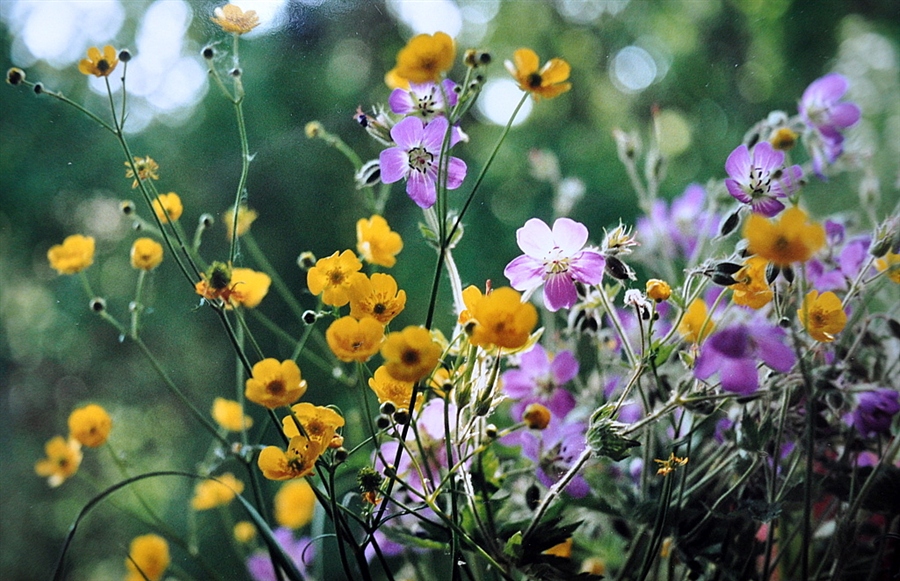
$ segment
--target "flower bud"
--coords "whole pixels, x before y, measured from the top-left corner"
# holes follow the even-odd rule
[[[546,429],[549,424],[551,417],[551,413],[549,409],[542,405],[537,403],[531,403],[525,409],[522,418],[528,428],[541,430]]]
[[[724,237],[728,235],[736,229],[740,222],[740,215],[739,210],[729,215],[720,227],[719,236]]]
[[[26,79],[26,74],[24,70],[20,68],[16,67],[11,67],[7,72],[6,79],[9,84],[16,86],[22,83]]]
[[[324,129],[321,123],[317,121],[312,121],[307,123],[305,127],[305,133],[308,138],[315,138],[319,136]]]
[[[349,454],[348,450],[342,446],[334,450],[334,460],[338,463],[343,463],[348,458]]]
[[[386,401],[380,406],[379,410],[380,414],[388,416],[392,415],[396,411],[396,407],[394,403],[390,401]]]
[[[405,409],[397,409],[392,415],[393,421],[397,424],[404,425],[408,422],[410,418],[409,411]]]
[[[33,90],[35,94],[42,94],[44,91],[44,87],[42,83],[38,82],[33,86]]]
[[[215,221],[213,216],[209,213],[205,213],[200,216],[198,223],[201,228],[208,229],[213,225]]]
[[[391,418],[386,415],[379,415],[376,420],[376,426],[379,430],[383,430],[388,428],[391,424]]]
[[[122,62],[126,63],[130,61],[133,55],[129,49],[124,48],[120,50],[118,55],[118,59]]]
[[[298,256],[297,263],[299,267],[303,270],[308,270],[314,267],[317,261],[315,256],[312,252],[308,251],[304,251]]]
[[[317,312],[310,310],[306,310],[302,315],[302,319],[305,324],[308,325],[314,324],[318,317]]]
[[[100,297],[98,297],[91,300],[89,305],[91,310],[98,313],[105,311],[106,307],[106,300]]]
[[[496,439],[498,435],[498,431],[497,427],[493,424],[488,424],[485,428],[484,434],[486,438],[491,440]]]
[[[212,60],[215,56],[215,49],[211,46],[205,46],[201,52],[202,57],[206,60]]]
[[[365,163],[356,173],[354,177],[356,184],[356,188],[360,189],[373,186],[381,182],[381,178],[380,159],[374,159]]]
[[[671,294],[671,287],[667,282],[659,279],[649,279],[646,284],[646,293],[647,297],[657,302],[667,301]]]

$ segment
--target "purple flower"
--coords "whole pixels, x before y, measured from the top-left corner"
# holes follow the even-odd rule
[[[900,395],[896,390],[884,388],[864,392],[858,396],[858,405],[852,416],[853,425],[862,436],[869,436],[877,434],[889,434],[893,416],[900,412]]]
[[[606,260],[597,250],[583,249],[588,237],[588,230],[584,225],[567,218],[560,218],[555,221],[552,229],[540,219],[532,218],[517,230],[517,243],[524,254],[514,259],[506,266],[504,273],[514,289],[521,291],[532,291],[544,284],[544,304],[552,312],[573,306],[577,302],[576,281],[590,286],[601,282]]]
[[[520,421],[525,408],[532,403],[538,403],[548,408],[553,417],[564,418],[575,406],[574,396],[562,386],[576,377],[579,369],[578,362],[570,351],[561,351],[551,359],[540,344],[536,344],[530,351],[521,356],[519,368],[506,371],[502,376],[503,389],[508,396],[516,401],[511,410],[514,421]]]
[[[824,180],[824,165],[833,163],[843,152],[843,130],[857,123],[861,115],[859,107],[851,102],[839,102],[848,89],[848,81],[843,75],[831,73],[812,82],[803,93],[798,108],[801,117],[810,129],[806,145],[812,154],[814,173]]]
[[[407,193],[420,208],[427,209],[434,205],[436,198],[436,184],[440,178],[439,171],[441,164],[441,149],[449,124],[446,118],[438,117],[426,125],[423,120],[417,117],[406,117],[395,125],[390,132],[392,138],[397,145],[382,151],[379,157],[382,181],[387,184],[407,179]],[[458,188],[464,180],[467,169],[466,164],[458,158],[450,157],[447,165],[446,188],[451,189]],[[459,141],[459,132],[451,131],[449,146],[451,147]]]
[[[536,477],[544,486],[551,487],[566,473],[586,447],[585,436],[587,425],[583,422],[568,422],[554,416],[545,430],[525,430],[514,432],[501,440],[506,445],[521,445],[523,455],[534,462],[536,469]],[[589,493],[590,487],[581,475],[576,475],[564,490],[573,498],[582,498]]]
[[[417,116],[427,123],[436,117],[443,114],[446,108],[444,99],[446,95],[447,103],[451,108],[456,105],[458,97],[455,90],[456,84],[452,80],[446,79],[439,85],[432,82],[420,83],[410,83],[409,89],[398,88],[393,90],[389,97],[388,103],[393,113],[404,115]]]
[[[309,537],[294,539],[292,529],[281,527],[273,530],[273,536],[286,553],[293,561],[302,575],[306,577],[306,567],[315,557],[315,546]],[[260,550],[252,554],[247,560],[246,565],[249,572],[254,581],[276,581],[277,577],[272,566],[272,561],[267,551]]]
[[[770,217],[777,215],[786,206],[778,199],[787,197],[799,189],[799,183],[803,175],[802,170],[799,165],[783,168],[785,156],[784,152],[774,150],[770,143],[764,141],[755,145],[752,152],[743,144],[730,153],[724,166],[729,176],[724,182],[730,194],[742,203],[749,204],[754,212]]]
[[[788,372],[796,361],[795,353],[781,341],[786,333],[779,327],[773,326],[763,321],[744,324],[740,324],[721,330],[710,336],[703,345],[694,370],[695,377],[704,381],[718,371],[722,388],[728,391],[745,395],[754,392],[758,387],[757,361],[761,360],[772,369],[784,373]]]
[[[720,218],[713,212],[705,211],[706,192],[701,185],[692,182],[681,195],[673,199],[670,206],[663,200],[655,201],[648,216],[637,218],[637,228],[643,248],[656,259],[662,254],[669,258],[674,258],[679,249],[684,258],[691,259],[700,237],[712,238],[716,235]]]

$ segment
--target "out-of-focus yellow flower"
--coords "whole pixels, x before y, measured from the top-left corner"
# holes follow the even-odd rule
[[[279,525],[293,529],[298,529],[311,522],[315,511],[316,503],[316,497],[310,484],[306,479],[285,483],[279,490],[274,497],[275,518]]]
[[[318,443],[298,434],[291,439],[286,452],[275,446],[266,447],[260,452],[257,463],[266,478],[272,480],[286,480],[306,476],[313,473],[316,461],[321,453],[325,448]]]
[[[337,442],[342,441],[342,437],[337,434],[337,430],[345,425],[345,420],[339,413],[327,407],[319,406],[304,402],[291,407],[292,415],[283,418],[282,423],[285,436],[292,438],[301,434],[294,420],[295,416],[300,423],[306,436],[312,441],[320,445],[323,450],[329,447],[335,447]]]
[[[523,303],[518,292],[508,287],[501,287],[475,300],[473,304],[467,306],[471,317],[475,323],[469,338],[472,344],[487,348],[494,346],[509,349],[518,349],[526,344],[538,321],[537,309],[530,303]]]
[[[81,443],[73,438],[66,439],[61,436],[56,436],[45,444],[45,452],[47,457],[38,461],[35,465],[35,471],[39,476],[48,478],[48,484],[52,487],[57,487],[77,472],[83,457],[81,450]]]
[[[359,219],[356,226],[357,240],[357,249],[367,263],[383,266],[389,268],[394,266],[396,262],[396,255],[403,249],[403,243],[399,233],[392,231],[387,222],[382,216],[376,214],[367,219]]]
[[[245,11],[233,4],[229,4],[215,8],[214,15],[211,19],[214,23],[221,27],[223,31],[240,35],[249,32],[259,25],[259,19],[257,13],[252,10]]]
[[[900,284],[900,254],[896,254],[892,252],[888,252],[883,257],[876,260],[875,263],[876,268],[880,271],[889,270],[888,277],[895,283]]]
[[[573,538],[569,537],[564,541],[542,552],[545,555],[550,555],[566,559],[570,559],[572,554]]]
[[[543,430],[547,428],[551,419],[552,415],[548,408],[538,403],[531,403],[524,410],[522,418],[528,428],[532,429]]]
[[[774,293],[770,287],[766,278],[766,272],[768,265],[768,260],[759,256],[752,256],[745,260],[744,266],[733,277],[739,283],[729,286],[733,291],[732,299],[734,303],[756,309],[760,309],[773,299]]]
[[[258,218],[258,213],[244,205],[240,205],[238,210],[237,225],[237,233],[238,237],[242,236],[249,230],[251,225]],[[233,207],[224,213],[223,222],[226,229],[226,235],[229,241],[233,238],[234,218]]]
[[[798,136],[796,132],[791,129],[783,126],[774,132],[768,140],[774,149],[785,151],[792,149],[796,144]]]
[[[244,489],[244,484],[231,473],[225,473],[215,477],[215,480],[209,479],[201,481],[196,485],[194,495],[191,502],[192,509],[199,511],[207,510],[228,504],[233,500],[236,495],[242,493]]]
[[[60,274],[75,274],[85,269],[92,264],[95,250],[95,242],[93,237],[76,234],[67,237],[62,244],[52,246],[48,251],[47,256],[50,266]]]
[[[686,341],[699,344],[714,330],[715,325],[711,319],[707,321],[708,315],[708,309],[706,304],[703,299],[698,297],[692,301],[678,326],[678,331]]]
[[[137,188],[140,181],[149,179],[158,180],[159,178],[157,172],[159,168],[158,164],[149,156],[145,157],[134,156],[134,166],[138,172],[136,177],[135,172],[132,168],[132,164],[127,161],[124,163],[126,167],[126,178],[135,178],[132,185],[132,189]]]
[[[743,231],[743,236],[748,240],[748,252],[759,256],[781,267],[797,262],[807,262],[825,243],[825,230],[821,224],[807,221],[807,213],[795,206],[784,211],[776,222],[771,222],[760,214],[753,213],[746,222]]]
[[[176,192],[170,192],[166,194],[160,194],[157,199],[153,201],[152,207],[156,215],[163,224],[173,221],[177,221],[181,216],[183,212],[183,206],[180,198]]]
[[[671,295],[672,290],[670,286],[666,281],[658,279],[649,279],[646,284],[646,294],[648,298],[658,302],[666,301]]]
[[[423,327],[413,326],[408,326],[403,331],[390,333],[386,338],[381,348],[381,354],[385,360],[385,367],[390,376],[401,381],[415,382],[429,375],[433,369],[437,366],[442,350],[439,344],[435,342],[429,331]]]
[[[170,557],[168,544],[162,536],[152,534],[135,537],[130,544],[129,557],[124,561],[129,572],[127,581],[159,581],[170,564]]]
[[[512,61],[506,61],[505,65],[508,71],[515,79],[522,90],[531,93],[534,99],[545,98],[553,98],[571,89],[571,83],[565,82],[570,76],[570,66],[565,60],[557,58],[550,59],[542,68],[538,56],[532,49],[522,48],[514,52]]]
[[[292,404],[306,392],[307,384],[301,377],[300,369],[294,361],[289,359],[281,362],[273,358],[266,358],[256,363],[252,369],[252,376],[246,380],[245,397],[250,401],[271,409]]]
[[[85,446],[92,447],[98,447],[105,443],[111,430],[112,422],[111,418],[104,408],[96,404],[89,405],[73,410],[69,416],[68,421],[70,436]]]
[[[409,83],[424,83],[429,81],[436,82],[444,72],[452,68],[455,59],[456,49],[453,39],[447,34],[443,32],[437,32],[433,35],[421,34],[414,37],[398,53],[396,67],[386,74],[385,81],[390,88],[408,88]]]
[[[271,279],[267,274],[247,268],[234,268],[232,271],[230,287],[229,304],[242,306],[246,308],[254,308],[258,306],[267,293],[271,284]]]
[[[375,273],[369,278],[364,276],[355,278],[350,291],[351,316],[361,320],[366,317],[370,317],[376,320],[382,325],[386,325],[392,320],[404,309],[406,301],[406,294],[404,290],[399,290],[396,281],[391,275],[382,273]]]
[[[355,361],[364,362],[377,353],[384,337],[384,327],[380,322],[368,316],[358,320],[350,315],[334,320],[328,328],[325,335],[328,346],[337,358],[346,362]]]
[[[248,429],[253,425],[253,421],[251,417],[244,414],[241,404],[239,402],[218,397],[213,401],[212,414],[213,419],[221,426],[227,430],[232,431],[240,431],[243,429]]]
[[[251,521],[239,521],[233,528],[234,539],[241,543],[249,543],[256,535],[256,527]]]
[[[102,52],[96,47],[90,47],[87,51],[87,58],[80,61],[78,67],[80,72],[86,75],[93,75],[97,77],[106,77],[110,75],[116,67],[119,62],[116,49],[110,45],[105,45]]]
[[[806,296],[798,312],[799,319],[812,338],[820,342],[831,342],[835,340],[835,335],[843,330],[847,322],[847,317],[840,300],[833,292],[825,292],[820,295],[817,290],[812,290]]]
[[[163,248],[160,243],[150,238],[143,237],[135,240],[131,248],[130,255],[131,264],[133,268],[148,271],[155,269],[163,261]]]
[[[388,372],[385,366],[381,366],[376,369],[373,377],[368,380],[368,385],[376,395],[380,405],[390,401],[398,409],[407,409],[410,403],[414,386],[414,382],[404,381],[394,379]],[[423,394],[419,393],[416,398],[415,409],[418,410],[424,401]]]
[[[341,253],[336,252],[332,255],[318,260],[315,266],[309,269],[307,276],[308,288],[313,295],[322,295],[322,300],[325,304],[338,307],[346,305],[350,300],[350,289],[355,279],[364,275],[358,271],[363,267],[361,263],[352,251],[348,249]]]

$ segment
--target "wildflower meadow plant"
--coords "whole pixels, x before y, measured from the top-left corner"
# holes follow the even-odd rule
[[[122,192],[139,198],[120,205],[136,232],[129,244],[115,248],[102,232],[72,232],[46,251],[46,265],[60,277],[76,277],[100,330],[146,358],[159,391],[145,401],[149,415],[124,414],[114,401],[88,396],[33,454],[33,471],[66,507],[67,488],[90,487],[90,501],[74,510],[53,578],[84,577],[83,561],[96,558],[125,579],[445,579],[454,580],[683,579],[890,579],[897,575],[900,499],[900,363],[900,214],[877,215],[875,205],[855,215],[825,216],[808,180],[824,191],[862,175],[845,156],[863,112],[847,77],[835,72],[810,81],[793,116],[777,110],[749,130],[743,143],[727,143],[708,182],[672,184],[679,195],[669,204],[659,194],[665,175],[665,136],[657,129],[646,153],[633,132],[603,136],[635,191],[636,224],[611,216],[579,216],[585,183],[565,202],[546,200],[548,220],[529,214],[487,234],[465,230],[472,208],[486,202],[489,176],[502,164],[529,164],[506,154],[511,140],[539,138],[514,125],[526,104],[540,112],[606,89],[581,83],[578,54],[541,60],[531,47],[509,49],[505,81],[519,92],[502,127],[479,126],[478,104],[494,72],[491,53],[479,47],[461,51],[446,32],[414,35],[376,75],[386,81],[368,109],[305,124],[305,148],[333,148],[347,163],[324,168],[346,178],[347,198],[328,203],[355,205],[342,244],[313,255],[317,232],[254,239],[262,220],[285,218],[251,180],[261,159],[282,154],[278,147],[260,147],[248,113],[263,105],[243,82],[255,71],[240,54],[260,30],[257,13],[228,3],[204,15],[217,36],[201,51],[211,83],[210,108],[225,103],[233,111],[236,152],[232,191],[219,194],[226,231],[219,246],[207,241],[214,220],[191,192],[202,180],[180,180],[165,149],[125,131],[132,108],[129,63],[139,55],[111,46],[93,47],[71,72],[101,84],[107,109],[68,96],[13,67],[6,80],[83,114],[118,153],[95,162],[116,171]],[[156,399],[174,402],[184,438],[204,443],[207,453],[144,470],[129,422],[154,422]],[[197,346],[211,362],[165,360],[153,317],[169,309],[185,327],[207,313],[219,330]],[[87,546],[83,527],[104,510],[141,531],[114,546]],[[552,153],[531,152],[532,171],[563,196],[561,168]],[[275,270],[264,243],[302,251],[290,276]],[[164,277],[184,279],[177,300],[158,301],[151,288]],[[121,263],[137,283],[128,301],[108,283]],[[197,385],[181,385],[173,368],[195,364]],[[471,256],[490,266],[493,278],[480,277]],[[420,215],[418,230],[403,222]]]

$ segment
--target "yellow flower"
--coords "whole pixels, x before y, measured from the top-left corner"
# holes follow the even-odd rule
[[[176,221],[180,218],[183,212],[183,206],[180,198],[174,191],[167,194],[160,194],[157,199],[153,201],[152,207],[159,220],[164,224],[170,221]]]
[[[550,59],[541,69],[538,55],[532,49],[522,48],[515,51],[513,55],[513,61],[506,61],[505,65],[510,74],[514,77],[523,91],[530,92],[536,101],[541,97],[548,98],[553,98],[571,89],[571,83],[565,82],[569,77],[570,71],[570,65],[564,60],[557,58]]]
[[[105,443],[111,430],[112,420],[104,408],[94,403],[89,405],[73,410],[68,419],[69,435],[84,446],[93,447],[98,447]]]
[[[239,237],[243,235],[249,230],[251,225],[258,217],[258,213],[244,205],[240,205],[238,210],[237,229],[237,234]],[[229,241],[233,238],[234,216],[233,207],[224,213],[223,221],[226,229],[226,235]]]
[[[760,309],[773,299],[774,294],[768,283],[766,276],[768,261],[760,256],[752,256],[745,260],[744,265],[733,277],[738,283],[730,286],[733,291],[732,299],[734,303],[756,309]]]
[[[306,381],[301,379],[301,373],[299,368],[293,360],[287,360],[280,362],[273,358],[266,358],[256,363],[252,369],[252,377],[246,380],[245,396],[248,400],[270,409],[291,404],[301,397],[306,392],[307,386]]]
[[[313,473],[316,461],[324,448],[319,442],[312,441],[301,435],[296,435],[290,441],[286,452],[275,446],[266,447],[260,452],[257,463],[266,478],[272,480],[286,480],[306,476]]]
[[[93,237],[76,234],[68,236],[61,245],[55,245],[48,250],[47,256],[51,267],[61,274],[75,274],[85,269],[93,263],[95,247],[95,242]]]
[[[472,320],[471,310],[476,303],[482,299],[484,295],[479,288],[473,285],[470,285],[463,290],[462,294],[464,304],[466,308],[462,310],[458,317],[458,321],[461,325],[465,325],[468,321]]]
[[[238,305],[247,308],[253,308],[257,306],[266,295],[271,284],[271,278],[265,273],[246,268],[235,268],[232,270],[231,283],[231,291],[229,295],[229,303],[233,305]]]
[[[381,354],[385,360],[385,367],[389,375],[397,380],[411,382],[415,382],[429,375],[438,363],[442,350],[440,346],[432,337],[430,332],[423,327],[413,326],[408,326],[403,331],[391,333],[387,336],[381,348]]]
[[[570,559],[572,554],[573,538],[569,536],[566,540],[543,551],[542,554],[566,559]]]
[[[86,75],[93,75],[97,77],[106,77],[110,75],[119,63],[116,50],[112,45],[105,45],[102,52],[96,47],[90,47],[87,52],[87,58],[80,61],[78,67],[80,72]]]
[[[244,414],[241,404],[239,402],[218,397],[214,401],[212,409],[212,417],[218,424],[227,430],[232,431],[240,431],[243,429],[248,429],[253,425],[253,421],[251,417]]]
[[[678,332],[683,336],[686,341],[693,343],[701,343],[713,330],[715,326],[712,320],[707,320],[708,314],[707,306],[702,298],[697,298],[692,301],[680,322],[678,328]]]
[[[523,303],[518,292],[508,287],[502,287],[476,299],[473,304],[467,306],[470,314],[475,323],[470,336],[470,343],[486,348],[493,346],[509,349],[518,349],[526,344],[538,321],[537,309],[530,303]],[[474,292],[470,297],[474,299]]]
[[[883,257],[876,260],[875,263],[876,268],[880,271],[889,270],[888,277],[895,283],[900,284],[900,254],[896,254],[892,252],[888,252]]]
[[[375,273],[369,278],[364,276],[356,277],[351,288],[350,295],[351,316],[360,320],[366,317],[371,317],[383,325],[387,325],[392,320],[404,309],[406,301],[406,294],[404,290],[399,290],[396,281],[391,275],[380,273]]]
[[[226,505],[232,501],[236,495],[242,493],[244,489],[243,483],[230,473],[225,473],[215,477],[215,480],[209,479],[201,481],[196,485],[194,495],[191,502],[192,509],[199,511],[211,509],[220,506]]]
[[[310,292],[314,295],[322,294],[322,300],[325,304],[338,307],[346,305],[350,299],[350,288],[355,279],[365,275],[358,272],[362,267],[361,263],[353,252],[349,249],[340,254],[336,251],[333,255],[318,260],[315,266],[309,269],[307,276],[307,282]]]
[[[822,342],[833,342],[836,334],[843,330],[847,322],[847,316],[843,309],[840,299],[832,292],[825,292],[820,295],[817,290],[812,290],[806,296],[798,312],[798,316],[804,327],[813,339]]]
[[[289,438],[301,435],[294,418],[300,422],[306,437],[316,444],[320,445],[323,450],[329,447],[335,447],[335,442],[343,439],[337,434],[337,430],[345,425],[345,420],[340,414],[329,408],[308,403],[300,403],[291,407],[292,414],[282,419],[283,434]]]
[[[646,294],[648,298],[658,302],[666,301],[671,295],[672,290],[669,284],[665,281],[658,279],[649,279],[646,284]]]
[[[57,436],[45,443],[45,452],[47,457],[38,461],[35,465],[35,471],[39,476],[48,478],[48,484],[52,487],[57,487],[77,472],[83,457],[81,450],[81,444],[73,438],[66,439],[61,436]]]
[[[798,136],[796,132],[791,129],[783,126],[774,132],[768,140],[774,149],[786,151],[792,149],[796,144]]]
[[[232,269],[230,265],[216,260],[208,269],[207,272],[201,274],[202,280],[195,284],[195,292],[207,300],[214,301],[221,299],[227,303],[230,298],[231,290]]]
[[[532,429],[543,430],[547,428],[551,419],[551,413],[548,408],[538,403],[531,403],[524,410],[522,418],[528,428]]]
[[[150,238],[143,237],[135,240],[131,248],[130,257],[131,264],[133,268],[148,271],[155,269],[163,260],[163,248],[161,244]]]
[[[234,539],[241,543],[249,543],[256,536],[256,528],[252,522],[248,521],[239,521],[233,528]]]
[[[421,34],[414,37],[398,53],[396,67],[387,73],[385,81],[392,88],[408,86],[408,83],[421,83],[439,80],[441,74],[451,68],[455,59],[456,49],[453,39],[444,32],[437,32],[433,35]]]
[[[215,16],[211,18],[213,22],[221,27],[223,31],[240,35],[249,32],[259,25],[259,20],[255,11],[249,10],[245,12],[237,6],[232,4],[228,4],[224,6],[215,8],[214,13]]]
[[[672,473],[675,469],[688,463],[688,457],[681,458],[677,457],[672,452],[667,460],[654,459],[654,462],[659,463],[660,467],[657,472],[658,475],[666,476]]]
[[[401,381],[393,378],[388,372],[385,366],[381,366],[376,369],[373,377],[368,380],[368,385],[376,395],[380,405],[386,402],[391,402],[398,409],[407,409],[410,403],[415,382]],[[415,405],[416,410],[420,409],[423,402],[423,393],[418,393]]]
[[[821,224],[814,222],[808,222],[806,212],[795,206],[784,211],[777,222],[771,222],[759,214],[751,214],[743,229],[743,235],[748,241],[748,252],[757,255],[779,266],[786,266],[796,262],[806,262],[810,257],[825,244],[825,231]]]
[[[284,484],[276,494],[274,500],[275,518],[279,525],[293,529],[301,528],[312,521],[316,505],[316,497],[309,482],[304,479]]]
[[[134,165],[137,171],[137,177],[135,177],[135,173],[130,162],[124,162],[126,168],[126,178],[135,178],[132,185],[132,189],[137,188],[140,180],[152,179],[157,180],[159,179],[157,172],[159,168],[158,164],[150,157],[142,157],[134,156]]]
[[[124,561],[129,572],[127,581],[159,581],[170,564],[170,557],[168,544],[162,536],[152,534],[135,537],[130,544],[129,557]]]
[[[360,219],[356,224],[357,242],[357,250],[367,262],[389,268],[394,266],[396,262],[395,256],[403,249],[403,243],[399,234],[391,230],[386,220],[382,216],[375,214],[369,219]]]
[[[329,347],[337,358],[345,362],[355,361],[364,362],[377,353],[384,337],[384,326],[372,317],[365,317],[359,320],[351,316],[345,316],[332,322],[326,331],[326,340]]]

